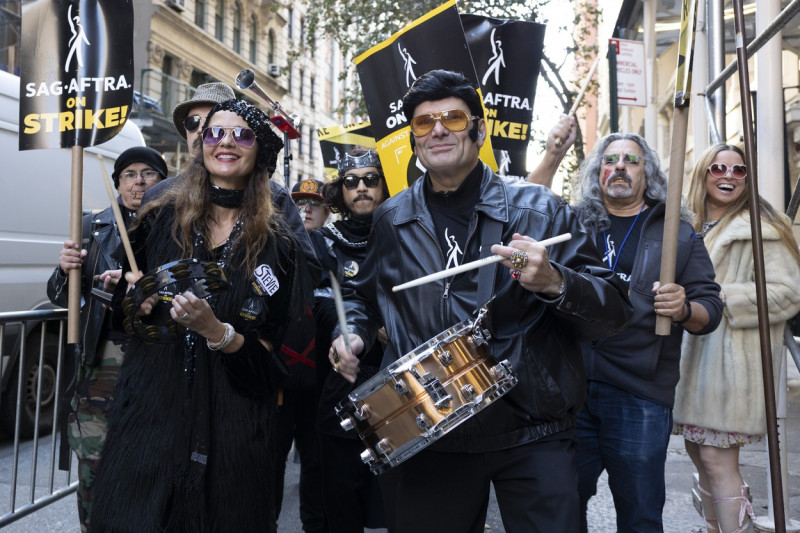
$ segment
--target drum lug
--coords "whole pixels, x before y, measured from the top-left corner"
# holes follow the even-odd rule
[[[472,337],[475,345],[479,347],[488,344],[488,341],[492,338],[491,334],[488,330],[481,328],[476,328],[473,333]]]
[[[428,416],[421,412],[416,418],[416,423],[420,430],[425,431],[429,429],[432,425],[432,424]]]
[[[468,383],[461,387],[461,392],[465,399],[470,400],[475,397],[476,393],[476,389],[473,385]]]
[[[393,450],[391,445],[387,438],[382,438],[375,446],[376,450],[380,453],[386,455],[390,454]]]
[[[422,378],[423,387],[430,397],[437,409],[442,409],[450,406],[452,398],[448,393],[438,378],[430,376],[430,373],[426,373]]]
[[[409,392],[408,391],[408,387],[403,379],[396,379],[394,382],[394,388],[398,395],[404,395]]]
[[[348,417],[346,418],[345,418],[340,421],[340,425],[345,431],[349,431],[353,429],[354,429],[354,424],[352,418]]]
[[[493,366],[490,370],[493,375],[498,378],[506,378],[512,376],[512,371],[511,364],[508,360],[504,360]]]
[[[453,364],[454,359],[452,353],[448,350],[442,350],[438,355],[438,359],[443,366],[447,367]]]
[[[368,420],[371,414],[369,408],[366,404],[362,404],[355,409],[353,414],[358,421],[363,421]]]
[[[371,449],[367,448],[360,455],[361,460],[364,464],[368,464],[374,462],[377,458],[375,454]]]

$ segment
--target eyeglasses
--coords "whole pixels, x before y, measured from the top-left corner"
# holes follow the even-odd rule
[[[184,128],[188,132],[193,132],[198,129],[206,117],[196,115],[192,115],[186,117],[183,121]]]
[[[313,208],[320,207],[323,205],[321,201],[313,199],[305,198],[300,198],[295,200],[296,208],[297,206],[298,211],[302,211],[306,208],[307,204]]]
[[[621,156],[625,164],[638,165],[641,161],[641,157],[637,155],[633,154],[625,154]],[[621,154],[607,154],[603,156],[603,162],[609,165],[613,165],[617,164],[620,160]]]
[[[360,181],[363,181],[366,187],[371,188],[377,187],[380,179],[381,175],[377,173],[369,173],[363,176],[358,176],[350,174],[343,176],[343,186],[349,190],[357,189]]]
[[[229,128],[217,126],[204,128],[202,135],[204,145],[209,146],[216,146],[220,144],[228,132],[231,132],[233,140],[242,148],[251,148],[254,144],[256,139],[255,132],[249,128],[241,127],[231,127]]]
[[[437,120],[447,129],[452,132],[460,132],[467,128],[471,120],[478,119],[482,117],[468,115],[465,111],[457,110],[449,110],[436,113],[429,113],[420,115],[415,117],[411,120],[410,127],[412,134],[417,137],[421,137],[427,135],[434,127]]]
[[[726,176],[730,170],[731,178],[739,180],[745,179],[747,175],[747,167],[744,165],[735,164],[730,166],[722,163],[713,163],[708,167],[708,171],[715,179],[720,179]]]
[[[143,180],[150,182],[160,178],[161,177],[160,173],[154,170],[148,169],[139,172],[133,171],[127,171],[120,174],[121,179],[132,181],[136,179],[139,176],[141,176]]]

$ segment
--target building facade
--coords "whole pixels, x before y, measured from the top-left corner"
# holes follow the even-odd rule
[[[296,120],[296,127],[302,138],[288,141],[289,179],[285,176],[286,159],[281,156],[275,178],[289,185],[306,177],[322,178],[324,174],[316,133],[317,128],[344,123],[345,118],[336,112],[343,88],[338,76],[344,68],[344,58],[340,57],[333,39],[321,38],[312,46],[301,46],[306,41],[303,6],[284,7],[272,0],[159,0],[135,2],[134,57],[137,93],[131,118],[139,125],[149,145],[162,152],[176,171],[186,164],[186,146],[174,130],[171,117],[174,105],[191,97],[196,87],[203,83],[220,80],[234,87],[238,97],[246,99],[272,114],[275,104]],[[250,90],[240,90],[235,84],[236,76],[244,69],[252,69],[256,75],[256,83],[272,102],[268,102]]]
[[[233,87],[238,97],[247,100],[272,114],[276,104],[288,115],[296,118],[296,127],[302,138],[288,142],[288,180],[285,175],[286,159],[282,153],[274,179],[290,186],[305,177],[324,179],[322,156],[316,134],[318,128],[344,124],[355,118],[337,111],[347,83],[357,83],[352,74],[347,81],[339,81],[346,64],[333,39],[320,37],[311,45],[307,44],[303,3],[287,7],[273,0],[134,0],[134,100],[130,117],[141,129],[147,144],[164,154],[173,174],[185,167],[188,155],[185,141],[177,133],[172,122],[172,111],[175,105],[190,98],[200,84],[215,81],[225,82]],[[0,69],[19,75],[19,38],[21,30],[21,15],[28,0],[0,2]],[[272,102],[268,102],[250,90],[240,90],[235,85],[236,76],[244,69],[253,69],[258,86]]]

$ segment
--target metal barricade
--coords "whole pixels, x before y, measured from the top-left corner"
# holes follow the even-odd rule
[[[9,447],[6,441],[0,442],[0,529],[76,491],[78,482],[74,472],[70,453],[68,472],[58,470],[59,418],[63,400],[63,390],[74,369],[73,362],[66,363],[65,350],[67,311],[63,309],[7,313],[0,313],[0,382],[4,386],[0,398],[0,412],[13,413],[13,444]],[[31,426],[26,429],[23,423],[34,412]],[[33,438],[23,436],[29,429]],[[55,360],[56,366],[54,376],[52,364]],[[46,416],[42,414],[43,404],[47,412]],[[37,349],[29,343],[39,343]],[[3,497],[3,493],[8,494],[8,501]]]

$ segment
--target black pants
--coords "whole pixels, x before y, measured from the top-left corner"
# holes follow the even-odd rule
[[[300,516],[304,532],[326,532],[322,498],[321,470],[316,430],[317,398],[312,388],[304,390],[284,390],[281,404],[278,408],[276,435],[276,521],[282,505],[286,461],[293,439],[300,457],[300,481],[299,486],[300,508]]]
[[[575,449],[574,439],[564,439],[521,445],[510,449],[483,453],[452,453],[424,450],[394,469],[392,476],[394,491],[386,496],[391,499],[395,524],[391,529],[394,533],[439,533],[443,532],[480,533],[484,530],[490,492],[489,482],[493,484],[505,530],[509,533],[576,533],[579,528],[579,501],[577,487],[577,475],[574,461]]]
[[[330,533],[363,533],[364,528],[381,528],[387,526],[383,505],[382,491],[377,477],[371,473],[369,467],[361,461],[360,454],[365,448],[360,439],[339,437],[320,433],[319,437],[323,475],[325,511]]]

